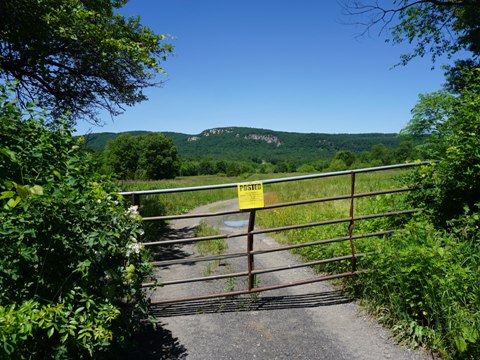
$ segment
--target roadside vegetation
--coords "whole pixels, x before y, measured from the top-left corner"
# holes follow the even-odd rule
[[[124,108],[146,100],[143,89],[160,85],[156,75],[164,73],[162,63],[172,51],[172,46],[165,42],[166,36],[157,34],[141,24],[138,18],[127,18],[119,11],[127,1],[27,0],[3,0],[0,4],[0,359],[59,359],[112,358],[112,349],[125,349],[132,335],[147,316],[148,300],[140,285],[150,272],[149,255],[138,242],[143,231],[138,211],[117,194],[119,187],[106,176],[100,175],[93,157],[82,149],[83,145],[72,135],[75,123],[80,120],[98,124],[100,110],[117,116]],[[142,165],[147,177],[150,170],[145,163],[156,164],[148,153],[144,153]]]
[[[31,110],[25,113],[18,107],[9,90],[0,85],[0,233],[1,237],[0,262],[0,359],[41,359],[103,358],[113,346],[122,347],[147,315],[148,304],[141,287],[143,280],[150,273],[149,256],[139,243],[141,232],[141,219],[136,208],[132,207],[116,193],[119,189],[113,182],[95,172],[91,156],[80,150],[80,144],[71,135],[71,127],[62,120],[46,126],[42,114]]]

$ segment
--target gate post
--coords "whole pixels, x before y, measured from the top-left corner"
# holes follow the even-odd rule
[[[131,196],[132,204],[133,206],[137,206],[140,207],[140,194],[134,193],[133,192]]]
[[[255,274],[251,274],[254,269],[254,256],[252,253],[253,249],[254,235],[252,232],[254,230],[256,210],[252,209],[251,208],[250,213],[248,226],[247,245],[247,250],[248,272],[248,291],[251,291],[255,286]]]

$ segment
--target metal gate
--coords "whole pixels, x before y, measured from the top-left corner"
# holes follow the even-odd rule
[[[161,239],[157,241],[141,243],[145,247],[190,244],[202,241],[236,238],[245,238],[245,251],[211,256],[197,256],[184,259],[167,260],[154,262],[154,266],[161,266],[184,265],[196,263],[237,258],[245,258],[246,264],[246,271],[225,274],[166,280],[161,282],[162,286],[203,282],[231,278],[247,278],[246,288],[241,290],[225,292],[218,292],[205,295],[180,297],[154,302],[156,304],[181,302],[257,293],[265,291],[301,285],[322,281],[352,276],[358,274],[357,260],[364,255],[356,252],[355,241],[364,238],[385,236],[392,233],[394,229],[385,230],[360,234],[352,234],[356,222],[372,219],[396,216],[415,213],[416,209],[411,209],[362,215],[355,215],[355,199],[381,195],[408,192],[418,188],[410,187],[391,189],[381,189],[371,192],[355,192],[356,174],[406,168],[421,165],[417,163],[395,165],[300,176],[265,180],[261,181],[265,185],[284,182],[301,181],[309,179],[344,176],[350,176],[350,190],[348,194],[325,197],[267,205],[259,209],[224,211],[194,214],[143,217],[143,221],[166,221],[191,218],[198,218],[217,217],[237,214],[248,213],[248,223],[245,230],[231,234],[224,234],[202,237],[188,237],[176,239]],[[340,200],[350,200],[348,217],[262,229],[255,228],[255,219],[258,212],[280,208],[309,204],[331,202]],[[255,264],[255,256],[263,254],[331,243],[335,242],[349,242],[350,253],[344,256],[318,260],[295,265],[289,264],[279,267],[256,269]],[[272,249],[256,250],[254,245],[256,235],[329,225],[342,223],[349,224],[345,236],[276,247]],[[256,286],[256,275],[310,266],[326,264],[341,261],[350,261],[349,271],[336,274],[317,276],[304,280],[265,286]],[[131,197],[133,205],[141,206],[141,196],[212,190],[238,187],[238,183],[204,186],[128,192],[121,192],[122,195]],[[150,282],[142,285],[147,288],[156,286],[156,282]]]

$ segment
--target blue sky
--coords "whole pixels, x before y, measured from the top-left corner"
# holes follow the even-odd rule
[[[398,132],[406,125],[419,94],[438,90],[443,82],[443,73],[439,63],[433,71],[430,59],[417,59],[407,66],[392,67],[399,61],[399,56],[410,48],[406,45],[395,46],[385,43],[385,38],[374,33],[369,37],[356,38],[362,29],[345,23],[352,20],[342,14],[342,8],[336,0],[167,0],[132,0],[120,11],[126,15],[139,15],[143,23],[158,33],[173,35],[174,53],[163,65],[168,74],[159,78],[165,81],[163,88],[148,89],[149,100],[126,110],[124,114],[111,120],[109,116],[102,116],[107,125],[98,128],[82,121],[77,127],[78,133],[107,131],[116,132],[139,130],[182,132],[195,135],[205,129],[217,127],[242,126],[294,132],[337,133]]]

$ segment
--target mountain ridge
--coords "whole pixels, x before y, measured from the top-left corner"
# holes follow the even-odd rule
[[[396,133],[369,133],[353,134],[299,133],[247,127],[218,127],[204,130],[198,134],[187,134],[176,132],[161,132],[173,140],[181,157],[186,158],[208,158],[217,160],[256,161],[308,161],[331,158],[337,151],[344,150],[355,152],[369,151],[373,145],[382,144],[390,148],[396,148],[401,141]],[[84,135],[86,147],[99,152],[104,149],[108,141],[112,140],[124,133],[128,133],[133,136],[144,134],[150,131],[129,131],[118,133],[109,132],[93,133]]]

